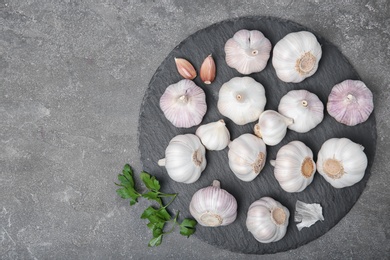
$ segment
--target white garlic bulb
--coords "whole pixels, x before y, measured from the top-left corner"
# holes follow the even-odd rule
[[[304,133],[309,131],[315,127],[322,122],[324,115],[324,106],[318,96],[306,90],[292,90],[282,97],[279,104],[278,108],[278,112],[283,115],[293,119],[293,123],[287,127],[292,130],[300,133]]]
[[[347,80],[335,85],[332,89],[330,94],[328,98],[327,109],[330,115],[336,119],[339,122],[349,126],[353,126],[362,123],[366,121],[372,112],[374,108],[373,99],[373,95],[369,88],[361,81],[357,80]]]
[[[160,99],[160,106],[165,116],[174,126],[179,127],[188,128],[200,124],[207,109],[205,92],[192,81],[187,79],[183,79],[176,83],[171,85],[167,87],[164,93]]]
[[[316,171],[316,165],[313,159],[313,154],[310,148],[306,146],[303,142],[299,141],[293,141],[281,147],[277,153],[276,159],[269,162],[275,167],[274,170],[274,175],[277,180],[282,188],[284,190],[288,192],[298,192],[302,191],[313,181],[314,175]]]
[[[311,76],[317,71],[319,62],[322,55],[322,49],[314,34],[313,33],[306,31],[289,33],[274,46],[273,52],[272,63],[278,77],[280,79],[285,82],[289,82],[298,83]]]
[[[207,187],[199,190],[193,195],[189,207],[191,215],[196,219],[199,224],[203,226],[212,227],[225,226],[233,223],[237,216],[237,202],[233,195],[232,195],[225,190],[220,188],[220,183],[218,180],[214,180],[212,186]]]
[[[256,240],[262,243],[266,243],[275,242],[281,240],[285,236],[289,222],[289,218],[290,214],[288,209],[279,202],[270,197],[263,197],[250,205],[247,215],[246,224],[248,231],[252,233],[252,234]]]
[[[177,182],[188,183],[186,184],[192,183],[196,181],[200,178],[202,172],[205,168],[207,164],[205,154],[205,148],[197,136],[193,134],[185,134],[183,135],[178,135],[171,139],[165,151],[165,158],[158,161],[158,166],[165,166],[165,167],[170,178]]]
[[[286,117],[275,111],[271,110],[267,110],[260,114],[258,123],[254,127],[254,134],[263,139],[264,143],[271,146],[276,145],[284,138],[287,132],[287,127],[293,123],[293,119]]]
[[[222,119],[215,122],[209,123],[198,127],[195,134],[199,137],[203,145],[209,150],[223,150],[229,144],[230,140],[230,135],[229,131],[226,126],[225,122]]]
[[[341,188],[351,186],[360,181],[364,176],[368,162],[366,154],[364,152],[364,147],[354,142],[347,138],[331,138],[324,142],[318,153],[317,162],[317,170],[325,179],[328,182],[335,188]]]
[[[260,172],[263,168],[266,160],[266,155],[267,155],[265,143],[259,138],[252,134],[245,133],[235,139],[228,145],[229,149],[228,155],[229,161],[229,167],[233,172],[240,180],[248,182],[253,180]]]
[[[263,33],[257,30],[251,30],[242,29],[235,33],[233,37],[228,40],[225,45],[226,61],[228,66],[234,68],[239,72],[246,75],[256,72],[260,72],[266,67],[268,59],[269,59],[272,46],[270,41],[263,35]]]
[[[235,77],[222,85],[219,91],[219,97],[217,105],[220,113],[233,121],[236,125],[243,125],[257,120],[264,109],[266,103],[265,90],[262,84],[249,77]]]

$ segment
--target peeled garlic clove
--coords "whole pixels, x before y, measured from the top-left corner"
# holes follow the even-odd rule
[[[317,160],[317,170],[324,178],[328,182],[335,188],[341,188],[351,186],[360,181],[364,176],[368,162],[366,154],[364,152],[364,147],[354,142],[347,138],[331,138],[324,142],[318,153]]]
[[[328,113],[333,117],[339,122],[349,126],[353,126],[362,123],[366,121],[372,112],[374,107],[373,100],[373,94],[362,81],[356,80],[347,80],[335,85],[332,89],[328,99],[327,108]]]
[[[288,221],[290,215],[289,210],[285,207],[279,202],[270,197],[264,197],[256,201],[251,204],[248,210],[246,222],[246,226],[249,232],[251,232],[256,240],[262,243],[268,243],[275,242],[281,240],[285,236],[289,222]]]
[[[199,87],[191,80],[183,79],[178,82],[167,87],[164,93],[160,99],[160,106],[165,116],[174,126],[178,127],[187,128],[200,124],[205,114],[207,109],[206,100],[206,96],[203,90]]]
[[[250,30],[242,29],[234,34],[234,36],[226,42],[224,49],[226,54],[226,62],[228,66],[234,68],[239,72],[246,75],[256,72],[260,72],[266,67],[268,59],[269,59],[272,46],[270,42],[263,34],[263,33],[257,30]]]
[[[189,209],[192,216],[196,219],[199,224],[203,226],[212,227],[225,226],[233,223],[236,218],[237,214],[237,202],[235,198],[229,193],[225,190],[220,188],[220,182],[214,179],[212,186],[207,187],[199,190],[194,194],[191,200]]]
[[[214,81],[216,74],[216,69],[215,62],[211,54],[203,61],[203,62],[200,69],[200,77],[202,81],[206,84],[210,84]]]
[[[319,220],[323,221],[324,219],[322,212],[322,208],[321,205],[316,203],[310,204],[305,203],[301,201],[297,200],[296,205],[295,213],[295,217],[294,218],[295,222],[301,222],[297,224],[296,225],[299,231],[304,227],[309,227]]]
[[[286,117],[275,111],[271,110],[267,110],[260,114],[258,123],[254,127],[254,131],[255,135],[263,139],[264,143],[271,146],[276,145],[282,141],[285,136],[287,132],[287,127],[293,123],[293,119]]]
[[[263,168],[265,163],[267,154],[266,149],[265,143],[259,138],[252,134],[246,133],[233,140],[229,145],[229,153],[228,151],[229,165],[230,169],[232,170],[236,177],[243,181],[249,182],[256,178]]]
[[[182,58],[174,58],[177,70],[182,77],[186,79],[194,79],[197,75],[196,71],[192,64],[187,60]]]
[[[280,79],[285,82],[290,82],[297,83],[302,81],[306,78],[312,76],[317,71],[319,62],[322,55],[322,49],[314,34],[313,33],[306,31],[289,33],[274,46],[273,52],[272,63],[278,77]]]
[[[196,134],[200,139],[204,146],[209,150],[223,150],[229,144],[230,140],[230,135],[229,131],[226,126],[225,122],[221,118],[221,120],[203,125],[199,126],[197,130],[196,129]]]
[[[186,184],[192,183],[196,181],[200,178],[202,172],[205,168],[207,163],[205,155],[206,150],[202,144],[197,136],[193,134],[176,135],[169,143],[165,151],[165,158],[158,161],[158,165],[165,167],[170,178],[177,182],[188,183]]]
[[[257,120],[264,109],[266,103],[265,90],[262,84],[259,83],[250,77],[235,77],[223,84],[219,91],[219,97],[217,105],[220,113],[233,121],[236,125],[243,125]]]
[[[276,159],[269,162],[275,167],[274,170],[274,175],[280,185],[282,189],[288,192],[298,192],[302,191],[313,181],[314,175],[316,171],[316,165],[313,159],[313,154],[310,148],[306,146],[303,142],[299,141],[293,141],[281,147],[277,153]]]
[[[293,123],[287,127],[292,130],[300,133],[304,133],[309,131],[315,127],[322,122],[324,115],[324,106],[318,96],[306,90],[291,90],[285,95],[281,98],[278,108],[279,113],[285,116],[293,119]]]

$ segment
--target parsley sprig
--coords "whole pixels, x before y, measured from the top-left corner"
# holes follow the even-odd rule
[[[135,205],[140,197],[157,202],[158,206],[152,205],[145,209],[141,215],[141,219],[146,219],[150,222],[146,225],[152,231],[153,238],[149,241],[148,246],[152,247],[154,246],[158,246],[162,243],[162,239],[164,235],[171,233],[175,230],[176,226],[180,226],[180,234],[188,237],[194,233],[197,222],[195,220],[186,218],[180,222],[178,221],[179,211],[173,216],[168,212],[167,207],[174,201],[178,194],[176,193],[171,194],[160,192],[161,187],[159,182],[155,177],[144,171],[140,172],[140,178],[147,188],[146,192],[142,193],[136,190],[135,186],[133,170],[129,164],[126,164],[123,169],[122,174],[117,175],[120,183],[115,183],[116,185],[122,187],[116,190],[117,194],[124,199],[130,199],[130,206]],[[166,205],[164,205],[162,198],[172,198]]]

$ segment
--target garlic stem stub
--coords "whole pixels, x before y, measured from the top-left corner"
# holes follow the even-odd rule
[[[203,125],[199,126],[195,133],[200,139],[203,145],[209,150],[222,150],[227,147],[227,146],[230,142],[230,134],[223,119],[213,122]]]
[[[206,84],[211,84],[214,80],[216,76],[216,67],[215,62],[211,54],[210,55],[206,57],[201,66],[200,71],[200,77],[202,81]]]
[[[230,224],[234,222],[237,216],[237,202],[233,195],[228,192],[220,187],[220,183],[218,180],[214,180],[211,186],[198,190],[192,197],[189,208],[191,214],[197,221],[200,225],[208,227],[212,227],[225,226]]]
[[[176,127],[183,128],[188,128],[200,124],[207,110],[206,96],[202,88],[196,85],[193,81],[187,79],[183,79],[178,82],[174,84],[168,86],[163,94],[160,99],[160,107],[164,114],[167,119]]]
[[[194,79],[197,75],[196,71],[192,64],[187,60],[183,58],[174,58],[177,70],[182,77],[186,79],[190,79],[190,80]]]
[[[328,113],[337,121],[343,124],[350,126],[354,126],[364,122],[368,119],[374,108],[373,99],[373,95],[369,88],[362,81],[358,80],[347,80],[335,85],[332,89],[328,98],[327,109]]]
[[[324,178],[328,182],[335,188],[342,188],[351,186],[359,182],[364,176],[368,162],[366,154],[364,152],[364,147],[354,142],[347,138],[331,138],[324,142],[318,153],[317,160],[317,170]]]

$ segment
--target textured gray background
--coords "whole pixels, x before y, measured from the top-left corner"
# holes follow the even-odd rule
[[[388,162],[390,155],[389,147],[390,57],[390,4],[386,1],[354,1],[346,0],[328,4],[323,1],[169,1],[133,1],[129,0],[83,1],[60,1],[0,0],[0,245],[0,259],[154,259],[275,259],[386,259],[390,253],[390,199]],[[132,208],[116,195],[113,183],[125,162],[132,164],[137,172],[141,170],[137,138],[138,116],[144,93],[155,70],[174,47],[191,34],[218,21],[246,15],[269,15],[292,20],[312,29],[339,47],[374,93],[378,136],[376,157],[366,189],[350,212],[332,229],[320,238],[295,250],[264,256],[244,255],[218,249],[195,238],[184,239],[178,234],[167,235],[159,248],[146,248],[150,235],[139,215],[149,203],[142,201]]]

